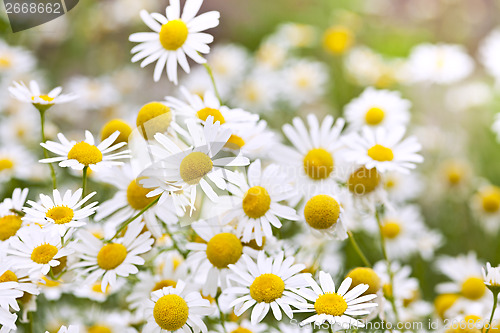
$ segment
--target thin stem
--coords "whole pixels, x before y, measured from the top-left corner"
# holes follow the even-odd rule
[[[485,333],[488,333],[491,328],[493,324],[492,322],[493,320],[494,314],[496,310],[498,299],[498,293],[494,292],[493,293],[493,302],[494,302],[491,314],[488,325],[488,327]]]
[[[87,177],[88,167],[89,166],[84,166],[83,170],[82,181],[82,198],[84,198],[86,194]],[[82,207],[84,206],[83,204]]]
[[[33,312],[28,312],[28,319],[29,321],[27,327],[27,331],[28,333],[32,333],[33,331],[33,323],[34,325],[33,316]]]
[[[329,332],[329,333],[333,333],[333,330],[331,325],[329,325],[329,330],[328,328]]]
[[[354,237],[354,236],[351,231],[348,231],[347,233],[352,245],[360,258],[363,262],[366,267],[372,267],[371,263],[369,261],[362,251]]]
[[[126,226],[132,222],[140,216],[155,204],[159,201],[160,197],[159,195],[155,200],[150,203],[139,212],[137,214],[130,218],[122,224],[122,226],[117,230],[115,234],[109,241],[111,241],[116,238],[119,234],[120,232],[124,230]]]
[[[206,69],[208,74],[209,74],[214,90],[215,93],[220,103],[222,103],[222,100],[219,94],[215,81],[211,67],[206,63],[203,64]]]
[[[165,222],[163,222],[165,226],[166,231],[170,237],[172,241],[173,247],[176,250],[182,255],[185,260],[187,256],[187,253],[181,250],[174,238],[172,233],[170,231]]]
[[[40,110],[39,108],[39,112],[41,117],[41,138],[43,143],[47,142],[46,141],[45,134],[45,110]],[[48,163],[50,170],[53,185],[53,189],[57,189],[55,171],[53,166],[52,163]],[[44,156],[45,158],[49,158],[47,150],[43,146],[43,150]]]
[[[227,331],[225,323],[225,318],[224,314],[221,309],[219,303],[219,298],[221,294],[220,292],[216,297],[215,300],[217,307],[219,311],[220,318],[221,324],[225,333],[227,333]]]

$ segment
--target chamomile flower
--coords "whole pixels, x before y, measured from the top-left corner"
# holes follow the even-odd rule
[[[13,262],[6,257],[3,261],[0,261],[0,284],[8,282],[16,282],[16,284],[13,288],[32,295],[39,295],[39,289],[32,281],[28,274],[27,270],[25,269],[14,268]],[[9,308],[9,304],[6,298],[0,300],[0,307]],[[19,311],[20,309],[16,301],[10,304],[10,305],[15,311]]]
[[[183,150],[176,143],[166,136],[160,133],[155,134],[155,138],[161,146],[159,150],[152,152],[161,159],[141,173],[140,178],[145,177],[138,182],[145,188],[154,188],[147,196],[155,196],[161,194],[160,205],[163,197],[180,190],[191,191],[191,206],[194,202],[198,185],[200,185],[204,193],[213,201],[217,200],[218,196],[207,180],[208,179],[221,189],[226,189],[226,179],[231,171],[227,170],[228,167],[249,165],[249,160],[240,154],[234,157],[220,157],[219,153],[231,136],[231,130],[222,128],[219,122],[214,123],[213,116],[208,116],[205,126],[198,125],[194,120],[187,120],[187,126],[194,146]]]
[[[109,77],[101,77],[93,78],[81,76],[74,76],[68,83],[68,88],[72,91],[77,91],[80,99],[79,98],[78,108],[98,110],[107,108],[117,103],[121,96],[112,83]]]
[[[301,288],[306,286],[306,282],[305,278],[308,274],[300,273],[306,266],[302,264],[293,264],[295,259],[290,256],[285,259],[283,252],[274,257],[267,257],[262,250],[258,255],[257,262],[255,262],[248,256],[244,254],[240,263],[235,265],[229,265],[231,273],[227,278],[236,284],[236,286],[227,288],[224,293],[229,295],[233,295],[237,298],[230,303],[229,307],[234,307],[234,312],[237,316],[241,316],[244,312],[253,307],[251,314],[251,322],[255,324],[262,321],[271,308],[275,319],[279,321],[282,319],[282,311],[291,319],[293,315],[290,305],[295,305],[299,301],[304,301],[301,297],[297,295],[297,288]]]
[[[375,294],[362,295],[368,290],[369,286],[365,284],[360,284],[350,290],[352,279],[348,277],[341,284],[337,290],[331,276],[331,275],[320,270],[319,275],[320,285],[311,277],[307,275],[308,288],[302,288],[298,293],[310,302],[304,303],[297,303],[298,312],[315,312],[315,314],[304,320],[299,324],[302,326],[313,323],[318,326],[327,321],[332,326],[343,329],[348,329],[352,327],[364,327],[364,323],[352,316],[361,316],[369,314],[369,309],[377,306],[377,303],[369,302],[377,297]]]
[[[121,142],[114,145],[113,144],[120,134],[119,130],[97,145],[95,143],[94,137],[89,131],[85,131],[85,140],[80,142],[70,141],[61,133],[57,134],[60,143],[49,141],[39,144],[44,148],[60,156],[40,160],[41,163],[48,163],[59,162],[59,167],[69,167],[76,170],[82,170],[85,166],[93,171],[97,171],[103,168],[124,164],[117,160],[129,158],[128,151],[113,152],[126,145],[126,142]]]
[[[250,62],[249,55],[245,48],[234,44],[219,44],[214,46],[207,58],[208,63],[210,64],[219,92],[224,99],[228,97],[233,88],[235,83],[239,82],[249,66]],[[202,73],[206,76],[206,73]]]
[[[78,97],[73,94],[61,94],[63,88],[59,87],[53,89],[47,94],[42,94],[39,86],[36,81],[30,81],[29,87],[24,84],[24,82],[13,82],[13,86],[9,87],[9,92],[17,99],[22,102],[30,103],[40,109],[46,109],[56,104],[61,104],[69,102],[74,100]]]
[[[0,40],[0,74],[5,77],[6,76],[8,77],[12,75],[23,73],[27,73],[33,70],[36,64],[36,60],[30,52],[20,47],[11,46],[4,42],[5,41]]]
[[[92,198],[97,192],[93,192],[82,199],[82,194],[83,190],[79,189],[73,193],[69,189],[62,195],[56,188],[53,192],[53,198],[47,195],[40,194],[40,202],[38,203],[30,200],[27,202],[32,208],[27,207],[23,209],[26,214],[24,218],[26,221],[55,228],[62,237],[69,229],[81,227],[87,223],[84,221],[96,211],[98,202],[90,203],[82,208],[82,206]]]
[[[225,150],[236,152],[240,152],[245,156],[253,160],[260,158],[267,158],[272,154],[269,150],[268,147],[276,145],[278,141],[277,135],[269,129],[265,120],[261,120],[256,123],[247,123],[243,126],[231,126],[232,133],[227,143],[224,147]]]
[[[13,267],[17,269],[24,269],[28,270],[28,274],[33,277],[37,277],[40,275],[46,275],[52,267],[60,265],[62,258],[74,252],[67,246],[63,246],[61,237],[57,231],[51,228],[43,229],[36,225],[24,227],[17,232],[17,238],[11,238],[7,254],[13,259]]]
[[[165,66],[168,79],[177,85],[177,63],[189,74],[190,69],[186,55],[197,63],[202,64],[207,61],[198,53],[207,54],[210,50],[209,45],[213,40],[213,36],[202,31],[218,26],[220,14],[216,11],[207,12],[195,17],[203,3],[203,0],[190,0],[186,1],[182,15],[180,13],[180,0],[171,0],[169,5],[166,9],[166,16],[156,13],[150,14],[143,9],[140,14],[143,21],[153,32],[132,34],[128,39],[132,42],[139,42],[140,44],[134,47],[131,52],[136,54],[132,57],[132,63],[143,59],[141,68],[157,60],[154,72],[154,80],[158,82]]]
[[[487,231],[491,232],[495,232],[499,230],[500,226],[499,222],[500,220],[500,187],[493,185],[485,184],[479,188],[472,198],[472,206],[473,210],[478,217],[481,224]]]
[[[22,146],[13,144],[6,146],[0,147],[0,182],[7,181],[13,178],[26,179],[32,178],[32,169],[36,162],[32,154]]]
[[[326,116],[321,124],[318,123],[318,119],[314,115],[310,114],[307,118],[309,128],[309,132],[303,122],[300,118],[294,118],[293,125],[287,124],[283,125],[283,131],[288,139],[292,143],[293,148],[281,145],[277,146],[273,158],[278,163],[283,165],[285,171],[295,184],[299,195],[304,196],[314,193],[318,186],[325,182],[329,183],[332,182],[335,171],[336,163],[338,159],[337,153],[341,147],[340,134],[344,126],[345,122],[342,118],[338,118],[335,122],[332,116]]]
[[[493,268],[489,262],[486,265],[486,269],[482,268],[482,273],[484,282],[487,286],[494,287],[499,287],[500,285],[500,266],[494,267]]]
[[[61,326],[57,333],[79,333],[80,331],[79,326],[74,325],[70,325],[68,326]],[[47,330],[46,333],[49,333]]]
[[[376,168],[377,171],[383,173],[387,171],[397,171],[403,173],[409,173],[409,169],[414,169],[417,163],[422,163],[423,157],[417,153],[422,149],[416,138],[412,136],[402,140],[406,130],[403,126],[398,126],[390,130],[382,128],[373,130],[367,127],[362,128],[361,134],[356,133],[352,133],[344,138],[344,142],[347,147],[343,152],[346,159],[352,162],[363,165],[368,169]]]
[[[496,29],[489,34],[482,42],[479,50],[481,61],[487,70],[489,74],[497,80],[497,84],[500,83],[500,66],[497,60],[500,56],[500,29]]]
[[[288,183],[286,175],[282,174],[279,165],[272,164],[262,169],[260,160],[257,160],[248,166],[248,180],[241,174],[236,175],[232,181],[235,186],[231,185],[227,188],[231,192],[231,196],[223,197],[231,206],[228,211],[224,213],[223,220],[225,224],[229,223],[235,219],[237,220],[236,234],[242,238],[243,242],[249,242],[254,239],[257,245],[261,246],[263,241],[263,237],[272,237],[272,226],[276,228],[281,228],[282,224],[279,218],[282,218],[294,221],[299,218],[294,209],[282,202],[295,196],[293,187]]]
[[[126,277],[139,271],[136,265],[143,265],[145,261],[140,255],[149,251],[154,241],[148,231],[142,233],[145,224],[137,220],[128,225],[124,236],[107,243],[84,230],[80,231],[78,239],[82,241],[74,246],[82,261],[72,266],[78,269],[78,273],[85,278],[84,282],[89,284],[94,282],[98,279],[102,279],[101,285],[101,289],[104,293],[108,285],[112,287],[117,283],[117,276]]]
[[[4,201],[0,203],[0,243],[7,240],[12,237],[15,236],[18,231],[23,225],[22,215],[21,213],[26,200],[28,193],[28,188],[22,190],[17,188],[13,191],[12,198],[8,198],[4,199]]]
[[[17,315],[12,313],[8,310],[1,307],[0,308],[0,324],[2,327],[0,330],[0,332],[4,333],[4,332],[8,333],[12,330],[16,330],[16,322],[18,317]],[[2,298],[8,296],[8,297],[12,297],[12,295],[6,294],[6,290],[1,290],[3,289],[0,284],[0,294]],[[22,292],[18,291],[19,294],[21,295],[16,297],[20,297],[22,296]]]
[[[369,87],[359,96],[346,105],[344,111],[346,120],[349,124],[349,129],[358,130],[364,126],[368,126],[373,128],[378,127],[384,127],[391,128],[398,125],[405,125],[409,122],[410,115],[409,111],[411,104],[408,100],[402,98],[400,92],[385,90],[379,90]]]
[[[174,332],[178,333],[190,331],[207,333],[207,328],[205,324],[202,320],[202,316],[211,315],[213,311],[208,300],[202,298],[199,292],[187,292],[185,281],[179,280],[175,287],[168,287],[152,292],[148,304],[146,312],[147,316],[147,323],[143,329],[144,333],[159,333]]]

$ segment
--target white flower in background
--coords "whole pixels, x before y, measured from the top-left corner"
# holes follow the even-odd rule
[[[207,62],[199,53],[206,54],[210,51],[208,44],[213,41],[213,36],[202,31],[218,26],[220,14],[216,11],[212,11],[196,16],[204,0],[190,0],[186,1],[182,15],[180,15],[180,0],[171,0],[164,16],[158,13],[150,14],[143,9],[140,14],[145,24],[155,32],[137,33],[130,35],[129,41],[141,43],[130,51],[135,54],[132,58],[132,63],[143,59],[141,68],[157,60],[154,72],[154,80],[158,82],[165,66],[168,79],[177,85],[177,63],[189,74],[190,70],[186,55],[200,65]]]
[[[486,285],[488,286],[495,287],[499,287],[500,285],[500,266],[494,267],[493,268],[489,262],[486,265],[486,269],[482,268],[482,273],[483,279]]]
[[[261,113],[272,112],[274,103],[275,103],[279,94],[279,88],[281,84],[281,79],[278,73],[257,65],[252,70],[243,80],[236,85],[234,92],[229,96],[233,104],[244,108],[253,112]]]
[[[120,95],[114,86],[109,77],[98,77],[94,78],[81,76],[75,76],[70,79],[67,84],[69,90],[78,92],[79,100],[77,105],[79,108],[90,109],[95,109],[97,110],[108,107],[120,101]]]
[[[260,160],[257,160],[248,167],[247,175],[248,181],[242,173],[235,176],[228,188],[232,195],[221,198],[221,203],[227,204],[231,205],[223,215],[222,219],[224,224],[231,223],[236,224],[236,233],[245,243],[255,240],[258,247],[262,245],[264,237],[272,237],[272,226],[276,228],[281,228],[282,224],[278,218],[282,218],[294,221],[298,220],[298,216],[293,208],[289,207],[283,202],[295,196],[294,190],[288,181],[286,175],[282,173],[279,166],[275,164],[268,165],[266,168],[262,169]]]
[[[349,129],[358,130],[364,126],[368,126],[373,128],[378,127],[385,127],[391,129],[396,126],[401,125],[406,125],[410,118],[410,114],[409,110],[411,106],[411,102],[402,98],[400,92],[385,90],[379,90],[369,87],[363,91],[361,95],[353,100],[345,106],[344,113],[346,119],[349,124]]]
[[[18,318],[16,314],[10,313],[10,311],[0,307],[0,325],[2,325],[0,332],[9,332],[12,330],[16,331],[16,324],[17,318]],[[0,284],[0,297],[13,297],[13,296],[7,293],[8,294],[5,293],[9,290],[4,290]],[[15,298],[20,297],[22,296],[22,292],[18,291],[17,292],[21,294]]]
[[[207,57],[207,61],[211,68],[217,85],[217,88],[223,99],[227,98],[234,87],[242,78],[248,69],[250,63],[251,63],[249,55],[247,50],[239,45],[231,44],[218,44],[213,47],[210,53]],[[203,75],[207,76],[205,70]]]
[[[145,224],[137,220],[128,225],[125,233],[123,237],[117,238],[108,243],[83,230],[79,232],[79,237],[80,243],[74,245],[74,247],[82,261],[72,265],[85,280],[85,283],[90,284],[102,278],[101,287],[102,292],[105,292],[108,285],[112,287],[117,283],[117,276],[126,277],[139,271],[136,265],[143,265],[145,260],[138,255],[149,252],[155,240],[151,238],[151,232],[142,232]]]
[[[63,246],[62,239],[57,230],[50,228],[43,229],[36,225],[21,228],[17,233],[17,238],[11,237],[7,253],[13,261],[13,267],[17,269],[27,269],[29,275],[35,277],[48,274],[49,270],[53,267],[60,265],[62,258],[67,256],[74,251],[67,246]]]
[[[283,252],[274,257],[267,257],[262,250],[258,255],[257,262],[254,262],[250,257],[245,254],[242,256],[243,260],[238,264],[229,266],[231,273],[228,277],[229,280],[235,282],[236,286],[227,288],[224,292],[225,294],[238,297],[230,303],[229,307],[234,307],[234,312],[237,316],[241,316],[244,312],[253,307],[251,315],[251,322],[255,324],[263,320],[271,308],[276,320],[280,321],[282,318],[282,310],[290,319],[294,317],[290,305],[295,305],[303,299],[296,294],[298,288],[306,287],[305,277],[310,274],[300,273],[306,266],[302,264],[294,264],[294,258],[290,256],[285,259]]]
[[[59,231],[61,237],[65,235],[68,230],[72,228],[76,228],[84,226],[88,217],[92,215],[96,211],[98,202],[90,203],[84,207],[81,207],[92,198],[97,192],[93,192],[82,199],[82,194],[83,190],[81,188],[73,193],[69,189],[62,196],[58,189],[53,190],[53,198],[47,195],[41,194],[39,203],[30,200],[27,202],[32,208],[27,207],[22,210],[26,213],[24,220],[30,222],[49,227],[54,228]]]
[[[471,204],[473,211],[476,215],[482,227],[489,232],[496,233],[500,227],[499,220],[500,222],[500,187],[489,184],[484,184],[479,187],[477,191],[472,197]]]
[[[379,304],[370,302],[378,296],[374,294],[363,295],[369,287],[367,284],[360,284],[349,290],[352,282],[351,278],[346,278],[336,290],[331,275],[320,270],[319,275],[320,285],[310,276],[306,277],[309,288],[300,289],[298,293],[310,302],[304,303],[297,303],[298,312],[315,312],[315,314],[302,321],[300,324],[302,326],[313,323],[318,326],[326,322],[339,329],[348,329],[354,327],[364,327],[364,323],[352,316],[361,316],[369,314],[369,309],[377,306]]]
[[[62,325],[64,326],[59,327],[61,328],[56,332],[59,333],[79,333],[80,331],[79,327],[75,325],[66,326]],[[46,333],[51,333],[47,331],[46,331]]]
[[[0,243],[1,243],[16,235],[23,225],[22,215],[21,213],[27,197],[28,193],[28,189],[26,188],[22,190],[16,187],[12,194],[12,198],[7,198],[3,200],[0,204]]]
[[[485,67],[489,74],[495,78],[498,85],[500,82],[500,63],[497,61],[500,57],[500,29],[496,29],[489,33],[486,37],[482,42],[479,49],[479,53],[480,59],[482,63]]]
[[[9,91],[12,95],[14,97],[20,101],[33,104],[38,107],[49,107],[56,104],[61,104],[69,102],[74,100],[78,97],[73,94],[61,94],[62,90],[61,86],[53,89],[47,94],[42,94],[38,84],[34,81],[30,81],[29,88],[22,82],[13,82],[13,86],[9,87]]]
[[[210,302],[202,298],[199,292],[187,292],[185,281],[178,280],[176,287],[168,287],[152,292],[146,309],[147,323],[142,332],[147,333],[185,332],[187,333],[193,331],[207,333],[207,327],[200,317],[213,314],[214,310],[210,306]]]
[[[443,44],[422,44],[413,48],[410,54],[407,65],[408,69],[409,81],[443,84],[451,84],[460,81],[470,75],[474,69],[474,61],[466,52],[463,46],[459,45]]]
[[[44,148],[60,156],[40,160],[41,163],[48,163],[59,162],[59,167],[69,167],[76,170],[82,170],[85,166],[94,171],[98,171],[103,168],[107,167],[116,166],[124,163],[116,160],[125,159],[130,157],[128,150],[123,150],[118,152],[114,152],[128,143],[122,142],[112,145],[121,133],[117,131],[96,146],[94,137],[89,131],[85,131],[85,140],[80,142],[70,141],[61,133],[57,134],[60,143],[49,141],[39,144]]]
[[[297,60],[287,63],[282,71],[282,77],[283,81],[288,83],[282,86],[283,99],[294,107],[298,107],[304,104],[310,104],[318,101],[325,93],[328,81],[328,68],[324,63],[307,60]]]
[[[387,193],[390,201],[396,203],[414,200],[421,195],[424,188],[424,181],[421,175],[414,172],[410,174],[403,174],[396,171],[385,172],[382,178],[382,185],[384,189]]]
[[[23,73],[27,73],[31,72],[34,68],[36,64],[36,60],[30,52],[20,47],[11,46],[4,42],[5,41],[0,40],[0,73],[3,77],[7,77],[18,74]]]
[[[36,165],[36,161],[32,153],[22,146],[14,144],[8,144],[4,146],[0,146],[0,182],[9,180],[13,178],[28,179],[32,177],[33,166]]]
[[[356,133],[352,133],[344,137],[344,144],[347,146],[343,153],[346,159],[352,162],[363,165],[368,169],[376,168],[377,171],[383,173],[387,171],[397,171],[405,174],[409,173],[409,169],[414,169],[417,163],[423,162],[423,157],[417,153],[422,149],[415,136],[409,137],[403,140],[406,130],[402,125],[391,129],[390,131],[384,128],[378,128],[373,130],[365,126],[362,129],[361,134]]]

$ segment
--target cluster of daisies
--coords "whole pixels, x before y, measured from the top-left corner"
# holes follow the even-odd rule
[[[446,86],[464,79],[474,70],[474,61],[459,45],[417,45],[407,59],[385,59],[364,46],[354,46],[354,33],[346,26],[332,26],[323,34],[322,47],[364,88],[337,111],[344,116],[336,117],[319,107],[326,94],[329,77],[324,63],[299,57],[295,51],[313,46],[318,36],[314,27],[287,23],[263,41],[254,57],[235,44],[220,46],[210,53],[213,36],[204,31],[219,26],[219,11],[200,12],[203,0],[187,0],[182,8],[179,0],[171,0],[164,14],[140,10],[140,17],[151,31],[131,34],[133,60],[143,67],[152,64],[155,83],[165,76],[175,85],[175,94],[144,104],[126,116],[108,121],[97,135],[88,130],[60,133],[49,121],[59,112],[72,113],[70,104],[80,97],[89,109],[107,108],[120,101],[120,94],[106,78],[73,78],[68,87],[79,94],[63,93],[60,86],[45,93],[34,79],[27,84],[19,79],[35,68],[35,58],[27,51],[0,43],[0,74],[10,81],[7,98],[29,108],[24,126],[35,119],[36,147],[28,150],[24,134],[12,120],[4,130],[16,144],[0,146],[0,184],[14,188],[0,203],[0,332],[120,333],[124,332],[231,333],[304,332],[356,330],[376,324],[387,331],[410,329],[401,325],[437,320],[439,330],[449,332],[472,332],[469,326],[448,327],[449,321],[472,323],[474,332],[488,332],[491,327],[498,329],[497,301],[500,290],[500,269],[478,259],[474,251],[453,257],[435,254],[446,240],[441,232],[427,225],[416,199],[424,192],[416,167],[424,161],[421,144],[410,128],[412,102],[399,91],[387,89],[394,82],[410,85],[426,84]],[[483,181],[470,202],[483,228],[494,234],[500,225],[500,188]],[[434,305],[426,298],[409,262],[416,258],[448,279],[437,285]],[[496,57],[500,54],[499,33],[493,32],[482,45],[482,60],[489,71],[500,78]],[[450,186],[458,192],[467,175],[467,167],[452,161],[443,168]],[[266,120],[266,112],[285,102],[284,106],[307,110],[276,124]],[[189,75],[191,67],[188,59],[204,66],[193,67],[193,73],[179,81],[178,66]],[[410,326],[412,331],[427,330],[422,326]],[[2,120],[16,115],[2,114]]]

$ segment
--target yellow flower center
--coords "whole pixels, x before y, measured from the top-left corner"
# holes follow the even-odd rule
[[[125,259],[127,255],[127,250],[125,246],[121,244],[117,243],[110,243],[112,244],[107,244],[102,247],[99,252],[97,256],[97,262],[100,268],[106,270],[110,270],[114,269],[120,265]]]
[[[242,252],[243,247],[241,242],[234,234],[228,233],[220,233],[211,238],[207,245],[207,249],[206,252],[208,260],[216,267],[221,269],[226,268],[230,264],[234,264],[241,258]]]
[[[47,211],[46,216],[48,218],[52,219],[57,224],[65,224],[71,222],[74,216],[74,210],[66,206],[55,206]]]
[[[462,283],[461,290],[462,295],[467,298],[472,300],[476,300],[481,298],[485,293],[486,289],[484,282],[481,278],[477,277],[469,277]]]
[[[320,148],[316,148],[309,151],[304,158],[303,163],[305,173],[311,178],[315,180],[324,179],[330,175],[333,170],[334,166],[334,160],[331,154],[324,149]]]
[[[253,332],[247,329],[242,327],[239,327],[237,328],[230,333],[253,333]]]
[[[51,102],[55,99],[51,97],[50,97],[47,95],[39,95],[38,97],[42,100],[50,103]],[[35,96],[32,96],[32,101],[36,100],[35,99]]]
[[[438,296],[437,296],[435,300],[434,301],[434,306],[438,315],[443,319],[445,318],[445,312],[458,300],[459,296],[460,295],[452,294],[443,294]]]
[[[248,217],[253,218],[259,218],[263,216],[270,209],[271,199],[266,189],[260,186],[255,186],[250,188],[245,194],[243,198],[242,206],[245,213]]]
[[[97,281],[99,282],[94,283],[91,288],[92,291],[98,293],[103,293],[102,290],[101,281]],[[109,289],[109,283],[106,287],[105,292],[106,293],[108,293]]]
[[[361,167],[351,174],[348,180],[347,184],[350,191],[355,194],[360,195],[367,194],[373,192],[378,186],[380,182],[380,176],[376,169],[377,168],[368,169],[365,167]]]
[[[354,41],[354,37],[351,31],[345,27],[331,27],[325,32],[323,40],[323,45],[326,50],[334,54],[341,54],[350,48]]]
[[[4,57],[0,57],[0,68],[10,68],[12,63],[11,59],[8,57],[2,56]]]
[[[152,103],[145,104],[140,110],[137,116],[136,121],[136,126],[141,129],[142,135],[146,138],[153,137],[157,133],[162,133],[166,132],[170,125],[172,121],[172,114],[170,108],[162,103],[158,102],[150,102]]]
[[[213,123],[219,121],[221,125],[225,123],[225,120],[223,116],[219,110],[207,107],[205,107],[197,112],[197,114],[198,118],[204,121],[206,121],[209,115],[214,117]]]
[[[267,273],[259,276],[254,280],[250,287],[250,294],[253,299],[260,303],[261,302],[271,303],[282,296],[283,292],[285,288],[285,284],[283,280],[278,276],[274,274]]]
[[[373,126],[379,124],[383,121],[385,116],[385,112],[380,108],[376,107],[372,107],[367,111],[365,115],[365,119],[366,123]]]
[[[183,21],[179,20],[172,20],[162,25],[159,35],[160,42],[165,49],[170,51],[174,51],[183,46],[187,39],[189,31],[186,25]]]
[[[318,297],[318,298],[315,302],[314,307],[318,315],[319,314],[325,314],[335,316],[339,316],[343,314],[347,309],[348,305],[343,297],[336,293],[327,293]]]
[[[338,220],[340,212],[340,207],[338,203],[335,199],[330,196],[326,195],[316,195],[310,199],[306,204],[304,210],[305,220],[312,228],[317,229],[327,229],[334,225]]]
[[[21,227],[22,223],[22,218],[17,215],[5,215],[7,216],[0,217],[0,241],[4,241],[15,235],[17,232]]]
[[[9,270],[7,270],[1,275],[0,276],[0,283],[7,282],[18,282],[18,279],[15,273]]]
[[[381,226],[381,232],[384,237],[389,239],[393,239],[397,237],[400,233],[401,231],[401,227],[399,223],[394,221],[388,221]]]
[[[232,134],[228,140],[224,147],[231,149],[237,150],[242,148],[245,144],[245,141],[239,136]]]
[[[213,169],[213,162],[207,154],[200,152],[193,152],[188,155],[184,157],[180,165],[180,176],[187,184],[192,185],[198,184],[201,179]]]
[[[179,329],[184,326],[187,321],[189,313],[189,309],[187,304],[185,300],[181,297],[174,294],[170,294],[162,297],[156,302],[153,311],[153,315],[156,322],[162,329],[169,331],[175,331]]]
[[[102,325],[94,325],[90,327],[89,327],[87,331],[89,333],[112,333],[112,331],[109,327]]]
[[[365,267],[357,267],[352,270],[348,273],[346,277],[352,278],[351,289],[360,284],[366,284],[370,287],[365,291],[364,295],[371,294],[375,294],[381,287],[381,281],[378,275],[373,269]]]
[[[58,250],[56,246],[49,244],[44,244],[34,248],[34,249],[31,255],[31,260],[39,264],[48,264],[54,257],[58,252]]]
[[[92,164],[96,164],[102,161],[103,156],[101,152],[95,145],[91,145],[87,143],[82,141],[83,142],[76,143],[71,149],[68,154],[68,159],[74,159],[85,166],[88,166]]]
[[[132,131],[132,129],[127,123],[122,120],[118,119],[113,119],[106,123],[103,127],[101,131],[101,140],[103,141],[117,131],[121,133],[117,138],[114,143],[128,142],[128,139]]]
[[[41,282],[40,281],[40,285],[44,287],[51,288],[56,287],[60,285],[60,282],[51,280],[44,276],[41,278],[43,279],[45,283]]]
[[[167,287],[173,287],[175,288],[177,283],[176,282],[176,281],[168,279],[164,279],[166,280],[163,280],[156,282],[152,290],[153,291],[159,290],[164,288]]]
[[[127,189],[127,200],[129,204],[133,209],[137,210],[141,210],[143,209],[157,198],[157,196],[153,197],[149,197],[145,196],[152,190],[144,188],[135,181],[137,180],[132,180],[129,185]]]
[[[384,182],[384,187],[389,190],[394,188],[397,184],[397,180],[395,178],[387,177]]]
[[[11,159],[5,158],[0,158],[0,171],[6,170],[10,170],[14,168],[14,163]]]
[[[382,290],[385,298],[389,298],[389,299],[393,297],[393,288],[391,284],[389,283],[387,283],[382,286]]]
[[[500,188],[496,187],[497,186],[493,186],[480,193],[480,194],[483,210],[488,213],[496,213],[500,208]]]
[[[460,183],[464,177],[465,174],[465,170],[463,166],[457,163],[452,162],[445,166],[445,173],[447,180],[450,185],[455,185],[460,184]]]
[[[52,273],[57,276],[58,275],[67,267],[67,256],[63,256],[65,257],[58,258],[59,264],[56,266],[51,267]]]
[[[387,161],[392,161],[394,157],[394,155],[391,149],[378,144],[375,145],[368,150],[368,156],[374,160],[382,162]]]

